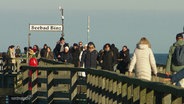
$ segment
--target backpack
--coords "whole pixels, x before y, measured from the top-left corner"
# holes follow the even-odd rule
[[[172,56],[172,62],[175,64],[173,65],[180,66],[184,65],[184,45],[180,45],[182,46],[175,46],[174,52]]]

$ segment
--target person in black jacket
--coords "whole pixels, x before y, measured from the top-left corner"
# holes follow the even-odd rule
[[[88,49],[84,51],[82,55],[81,62],[80,66],[81,64],[82,66],[84,62],[85,69],[86,68],[97,68],[97,61],[98,53],[95,48],[95,46],[93,42],[89,42],[87,48]]]
[[[71,51],[70,51],[72,55],[73,59],[72,63],[74,64],[74,67],[79,67],[79,57],[80,53],[79,48],[77,43],[74,43],[72,49],[71,47]]]
[[[47,46],[48,48],[47,44],[44,44],[44,45],[40,52],[40,56],[43,57],[44,57],[47,51]]]
[[[61,55],[63,51],[64,53],[64,49],[67,45],[69,47],[68,43],[65,43],[65,39],[62,37],[61,36],[60,40],[56,45],[54,49],[54,54],[56,59],[57,57],[58,61],[62,61],[59,59],[61,59]]]
[[[114,45],[116,44],[112,44],[111,47],[111,51],[112,51],[114,55],[115,63],[116,65],[118,63],[117,60],[119,56],[119,53],[118,48]]]
[[[112,49],[111,51],[111,47],[109,43],[108,43],[104,45],[104,52],[102,56],[100,61],[102,69],[107,70],[113,71],[114,61],[115,63],[115,59]]]
[[[72,59],[72,54],[70,53],[69,48],[67,45],[64,49],[64,52],[61,53],[61,58],[60,56],[61,60],[60,58],[61,62],[68,63],[72,63],[73,57]]]
[[[130,61],[129,48],[128,50],[127,46],[123,46],[121,51],[120,51],[118,60],[119,62],[117,68],[118,69],[120,70],[120,73],[125,74],[126,71],[128,71],[128,68]]]

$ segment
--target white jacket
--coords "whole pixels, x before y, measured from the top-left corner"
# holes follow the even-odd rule
[[[155,59],[152,51],[151,48],[149,48],[147,44],[139,44],[135,50],[130,64],[129,71],[130,72],[132,72],[134,68],[135,65],[135,76],[138,78],[142,79],[151,80],[151,72],[153,71],[154,74],[157,74],[157,69]]]

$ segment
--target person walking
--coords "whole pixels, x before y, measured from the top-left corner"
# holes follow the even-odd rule
[[[174,44],[170,46],[169,52],[166,65],[166,75],[168,75],[168,77],[171,73],[172,72],[174,74],[178,73],[180,70],[184,69],[184,43],[183,38],[184,40],[183,35],[184,33],[182,32],[183,33],[178,33],[176,36],[176,41],[177,42],[173,43]],[[184,78],[181,78],[183,79],[177,81],[175,84],[177,86],[179,86],[184,87]],[[182,74],[178,74],[173,76],[181,77],[180,75]]]
[[[43,48],[41,49],[40,54],[41,57],[45,57],[45,55],[47,51],[47,46],[48,48],[47,44],[44,44]]]
[[[38,45],[34,45],[32,49],[34,51],[36,58],[40,58],[40,51]]]
[[[12,71],[16,71],[16,65],[15,67],[16,61],[15,57],[16,59],[15,52],[15,46],[13,45],[12,44],[9,48],[8,53],[8,57],[9,55],[10,61],[9,60],[10,64],[13,64]]]
[[[115,60],[114,54],[112,50],[111,49],[111,45],[108,43],[105,44],[103,50],[104,48],[104,52],[102,56],[101,57],[100,61],[102,69],[112,71],[114,71],[113,68]]]
[[[79,59],[80,64],[81,62],[81,61],[83,53],[84,52],[87,50],[87,44],[85,44],[83,48],[83,51],[80,52]],[[84,72],[78,72],[79,77],[86,77],[86,73]],[[83,65],[80,65],[81,68],[84,68],[85,66],[83,62]]]
[[[54,55],[50,47],[47,47],[47,50],[44,56],[46,59],[53,60],[54,59]]]
[[[119,63],[118,64],[117,69],[119,69],[120,73],[125,74],[126,71],[127,73],[129,66],[130,60],[130,56],[128,47],[127,46],[123,46],[121,51],[119,53],[119,58],[117,59]]]
[[[67,45],[65,48],[64,46],[64,52],[61,53],[61,58],[60,56],[61,60],[60,58],[61,62],[63,62],[69,64],[67,63],[72,63],[73,57],[72,59],[72,54],[70,53],[69,48]]]
[[[97,61],[98,53],[95,48],[95,44],[93,42],[89,42],[87,48],[87,50],[83,52],[81,60],[81,62],[80,67],[81,65],[81,68],[84,63],[84,67],[87,68],[97,68]]]
[[[15,50],[15,55],[16,57],[20,57],[21,55],[21,51],[20,46],[17,46]]]
[[[66,43],[64,38],[62,37],[61,36],[60,40],[56,45],[54,49],[54,53],[55,57],[59,60],[57,61],[60,61],[62,52],[64,52],[64,49],[66,46],[69,47],[68,43]]]
[[[154,55],[152,51],[151,46],[147,38],[143,37],[142,37],[137,45],[137,46],[134,51],[132,59],[130,63],[130,66],[128,72],[129,70],[129,76],[132,76],[132,72],[134,68],[135,65],[135,77],[146,80],[151,80],[152,71],[154,75],[157,75],[157,69],[155,60]]]
[[[73,61],[72,62],[74,65],[74,67],[79,67],[79,57],[80,53],[78,44],[76,43],[74,43],[72,49],[71,47],[70,51],[72,55]]]

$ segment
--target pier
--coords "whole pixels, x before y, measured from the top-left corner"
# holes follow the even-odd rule
[[[174,86],[169,83],[163,81],[163,74],[165,71],[165,66],[161,65],[157,65],[159,73],[157,77],[153,77],[152,81],[148,81],[135,78],[131,78],[126,75],[120,74],[117,72],[113,72],[104,70],[96,69],[92,69],[74,68],[72,64],[66,64],[44,59],[40,59],[39,66],[37,67],[32,67],[25,64],[19,64],[20,71],[17,73],[7,74],[9,73],[2,74],[1,72],[0,77],[1,85],[0,87],[1,101],[8,102],[20,102],[26,104],[30,104],[34,103],[39,104],[159,104],[182,104],[184,97],[184,89],[176,86]],[[82,71],[86,73],[86,77],[82,77],[78,75],[78,72],[82,72]],[[30,70],[32,73],[31,77],[29,74]],[[29,88],[31,84],[31,89]]]

